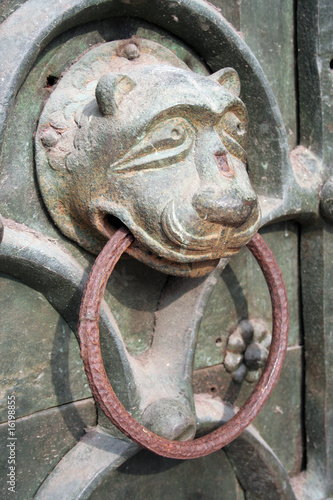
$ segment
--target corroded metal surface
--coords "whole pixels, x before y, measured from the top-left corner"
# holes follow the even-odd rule
[[[72,330],[76,333],[79,314],[79,308],[86,281],[88,276],[84,269],[68,250],[54,240],[33,230],[22,224],[18,224],[11,220],[3,219],[4,227],[4,236],[0,248],[0,268],[1,272],[13,277],[35,290],[43,294],[52,306],[64,319]],[[107,338],[107,344],[110,356],[109,361],[117,375],[113,383],[118,390],[123,392],[123,398],[127,398],[123,387],[133,386],[133,375],[129,355],[114,318],[107,304],[102,302],[100,318],[100,329],[102,337]],[[66,387],[65,371],[61,370],[61,385]],[[62,400],[58,393],[52,404],[67,402]],[[47,399],[44,393],[40,403],[44,404]],[[36,406],[37,410],[45,409],[44,406]],[[24,412],[24,404],[20,409]],[[37,363],[36,356],[33,361]],[[31,398],[29,391],[25,389]],[[132,392],[131,396],[135,397]],[[61,355],[65,358],[65,354]]]
[[[261,373],[261,369],[266,363],[271,342],[271,336],[268,325],[261,319],[243,320],[232,333],[228,338],[226,354],[224,361],[224,365],[229,373],[233,373],[233,381],[240,384],[245,378],[247,382],[254,382],[258,380]]]
[[[253,420],[265,403],[278,379],[282,366],[287,346],[289,319],[288,303],[283,279],[277,264],[271,252],[258,234],[251,240],[248,246],[262,269],[271,295],[273,314],[272,344],[266,366],[260,379],[251,396],[236,415],[222,427],[208,435],[193,441],[181,442],[168,440],[158,436],[143,426],[128,413],[119,401],[108,380],[103,364],[99,342],[98,318],[100,305],[108,278],[115,264],[125,250],[132,243],[133,238],[125,228],[121,228],[109,241],[97,259],[90,274],[80,310],[79,335],[81,343],[81,352],[90,386],[95,398],[108,418],[126,435],[142,446],[161,455],[171,458],[187,459],[206,455],[221,448],[229,443],[239,435]]]
[[[36,494],[33,500],[70,500],[88,500],[94,490],[112,471],[120,466],[124,462],[137,453],[140,448],[133,442],[118,439],[111,436],[97,426],[87,429],[86,433],[76,445],[63,458],[48,477]]]
[[[257,126],[252,135],[257,141],[253,147],[259,153],[249,164],[252,175],[257,179],[256,192],[266,193],[266,181],[275,196],[268,200],[263,196],[266,221],[296,213],[304,212],[313,196],[300,196],[300,191],[292,187],[292,175],[295,171],[284,168],[287,152],[280,162],[280,156],[275,154],[271,161],[271,152],[281,146],[272,133],[271,109],[265,92],[261,90],[262,72],[255,70],[253,79],[253,59],[249,58],[245,44],[241,45],[232,30],[215,15],[206,13],[198,1],[192,0],[176,3],[156,0],[153,10],[149,2],[120,2],[112,0],[100,0],[96,9],[96,1],[71,0],[51,7],[42,0],[32,0],[9,19],[3,31],[4,78],[2,83],[5,94],[2,116],[6,116],[20,125],[9,148],[19,151],[24,161],[15,162],[12,157],[4,155],[3,178],[7,177],[6,170],[16,172],[16,165],[23,166],[15,183],[18,212],[20,208],[20,200],[25,199],[24,214],[18,218],[13,215],[13,204],[4,201],[7,217],[13,217],[44,232],[40,220],[29,219],[28,205],[35,217],[39,211],[32,209],[32,196],[22,196],[20,185],[28,184],[24,173],[28,167],[30,157],[26,153],[31,147],[26,128],[22,125],[24,114],[32,124],[40,111],[31,109],[35,94],[30,93],[25,109],[21,106],[9,113],[10,105],[34,60],[46,44],[59,33],[72,26],[109,15],[128,13],[142,19],[149,19],[168,28],[180,38],[187,39],[215,71],[224,65],[232,65],[239,71],[246,94],[243,98],[250,111],[251,122]],[[329,362],[329,353],[333,351],[327,348],[330,330],[328,320],[322,321],[322,338],[319,331],[321,324],[321,310],[319,305],[320,289],[326,290],[323,296],[323,309],[330,320],[329,294],[331,281],[329,271],[332,260],[326,256],[322,268],[318,259],[323,248],[329,247],[325,232],[321,233],[314,226],[313,233],[318,238],[318,245],[303,266],[306,271],[312,271],[309,287],[302,285],[303,293],[309,295],[309,300],[303,299],[306,304],[306,334],[306,349],[309,353],[310,363],[306,363],[306,378],[309,385],[310,403],[304,412],[308,413],[306,428],[309,434],[306,454],[308,464],[315,461],[319,470],[332,471],[328,459],[329,455],[323,444],[329,434],[324,435],[329,425],[330,393],[328,369],[333,364]],[[301,121],[303,144],[321,155],[321,147],[317,148],[318,136],[329,137],[333,130],[328,117],[322,120],[316,112],[324,98],[327,111],[330,102],[327,98],[327,88],[331,85],[329,33],[327,29],[323,29],[323,18],[329,24],[329,1],[300,1],[296,14],[291,5],[287,6],[289,13],[298,15],[299,44],[298,65],[301,100]],[[281,104],[289,110],[294,110],[294,79],[288,70],[288,64],[284,56],[286,47],[294,55],[294,37],[285,35],[285,30],[293,26],[291,18],[287,19],[285,6],[282,1],[273,3],[280,15],[270,17],[284,20],[276,38],[276,32],[268,23],[264,31],[272,36],[258,36],[257,26],[272,8],[272,2],[258,6],[254,3],[244,2],[236,7],[241,14],[242,24],[235,28],[242,32],[245,39],[261,62],[267,75],[273,82],[275,92]],[[322,499],[333,493],[328,475],[320,481],[325,493],[321,494]],[[283,206],[272,213],[272,205],[276,200],[280,202],[281,183],[283,179],[285,200]],[[30,74],[37,93],[41,95],[38,86],[42,79]],[[276,44],[272,52],[279,53],[279,58],[270,58],[271,48],[269,42],[272,38]],[[8,192],[15,192],[5,180],[2,185],[8,199]],[[279,432],[275,426],[274,435],[283,436],[283,441],[289,441],[287,433]],[[226,13],[227,6],[216,1],[229,21],[233,22]],[[293,393],[301,392],[291,376]],[[78,56],[73,50],[67,60],[71,61]],[[303,240],[305,253],[309,253],[308,241]],[[269,72],[274,63],[280,73]],[[252,108],[259,111],[251,116],[250,104],[252,99]],[[292,98],[291,102],[286,99],[289,87]],[[281,399],[286,398],[286,393],[280,388]],[[288,392],[288,403],[296,408],[297,403],[290,401]],[[284,137],[282,127],[276,127],[281,133],[279,137]],[[265,134],[258,133],[264,123]],[[244,75],[248,75],[249,87],[244,80]],[[246,461],[242,452],[238,461]],[[304,489],[313,492],[312,488],[307,485]],[[307,131],[310,141],[304,141]],[[258,40],[259,44],[254,47],[253,40]],[[22,146],[26,141],[29,145],[26,149]],[[325,278],[320,282],[321,270]],[[26,19],[33,19],[32,23],[26,23]],[[332,165],[326,158],[325,165]],[[311,208],[319,205],[311,202]],[[317,344],[312,351],[312,342]],[[24,139],[20,145],[20,134]],[[316,377],[316,384],[310,381]],[[295,63],[291,57],[291,67]],[[253,18],[248,15],[251,9]],[[246,475],[252,476],[247,469]],[[310,459],[315,453],[315,460]],[[239,58],[238,51],[243,52]],[[195,14],[190,9],[191,5]]]
[[[115,471],[123,462],[140,450],[139,446],[129,440],[120,440],[110,436],[98,426],[88,429],[87,433],[69,453],[65,455],[45,481],[35,497],[36,500],[75,500],[87,500],[96,488],[95,495],[103,499],[99,487],[104,484],[108,489],[108,493],[103,495],[109,498],[109,491],[115,497],[122,495],[122,489],[118,494]],[[249,426],[234,442],[226,447],[224,451],[237,471],[238,478],[245,490],[260,497],[278,500],[295,500],[286,471],[277,457],[253,426]],[[127,465],[121,469],[122,480],[126,485],[126,492],[128,493],[129,482],[143,498],[151,497],[155,494],[157,483],[163,489],[168,483],[173,485],[183,478],[186,482],[196,471],[195,467],[199,467],[198,481],[201,489],[203,481],[207,481],[213,488],[221,492],[220,477],[223,476],[223,499],[227,488],[229,491],[229,483],[225,473],[225,468],[221,468],[220,454],[211,458],[208,468],[203,461],[187,461],[188,473],[180,472],[181,463],[164,460],[167,469],[172,473],[161,479],[161,474],[156,474],[157,470],[161,471],[156,465],[160,460],[155,456],[144,457],[140,453],[135,460],[136,466],[133,474],[128,474]],[[220,426],[234,415],[234,410],[218,401],[217,405],[221,418]],[[137,479],[137,468],[146,470],[142,478],[144,485],[138,486]],[[207,430],[207,422],[200,419],[200,415],[197,415],[199,429]],[[152,470],[148,471],[145,466],[147,459],[153,464]],[[249,476],[249,463],[252,474]],[[230,497],[235,500],[235,493]],[[256,482],[251,478],[256,476]],[[187,493],[187,486],[183,486]],[[211,415],[217,412],[211,411]],[[211,426],[208,431],[215,427]]]
[[[333,176],[326,181],[326,182],[323,187],[321,194],[321,211],[324,217],[326,217],[328,220],[333,221]]]
[[[247,111],[240,97],[240,81],[235,69],[224,68],[209,76],[200,75],[192,71],[169,50],[154,42],[139,39],[112,42],[93,48],[65,73],[45,105],[36,134],[36,159],[38,178],[44,200],[52,217],[62,232],[91,252],[98,253],[111,235],[123,224],[135,235],[135,242],[128,251],[130,255],[168,274],[198,276],[206,274],[214,268],[220,258],[232,256],[251,239],[260,225],[260,210],[256,194],[251,185],[246,168],[247,124]]]

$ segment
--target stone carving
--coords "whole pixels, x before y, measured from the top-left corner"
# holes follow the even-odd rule
[[[127,42],[111,42],[92,49],[67,71],[50,97],[41,116],[36,136],[36,164],[41,192],[52,218],[63,233],[91,252],[98,253],[118,226],[125,224],[137,239],[128,252],[140,260],[167,273],[186,276],[201,276],[213,269],[220,258],[232,256],[253,237],[260,224],[260,208],[246,170],[246,155],[247,115],[245,107],[239,97],[240,85],[237,73],[229,67],[209,76],[194,73],[170,51],[156,43],[144,40],[131,40]]]

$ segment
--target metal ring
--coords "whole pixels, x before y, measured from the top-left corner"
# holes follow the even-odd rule
[[[237,437],[252,422],[264,405],[277,381],[281,371],[287,347],[289,322],[289,313],[287,295],[282,275],[274,256],[259,234],[255,235],[247,245],[259,264],[267,283],[271,297],[273,318],[272,341],[268,360],[261,376],[252,394],[234,417],[218,429],[203,437],[189,441],[173,441],[160,437],[146,428],[136,420],[132,416],[122,405],[114,392],[106,374],[101,353],[99,337],[99,317],[101,305],[107,281],[115,265],[124,251],[130,246],[134,239],[127,229],[121,227],[107,243],[97,258],[89,276],[83,297],[81,306],[78,332],[81,344],[81,354],[92,393],[105,414],[123,433],[141,446],[162,456],[177,459],[185,459],[196,458],[207,455],[224,447]]]

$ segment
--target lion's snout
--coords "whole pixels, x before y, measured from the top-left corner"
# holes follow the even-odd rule
[[[193,196],[192,204],[197,213],[202,220],[206,220],[210,222],[220,224],[236,227],[243,225],[250,217],[252,213],[257,207],[257,198],[255,193],[247,193],[246,197],[243,197],[240,193],[235,190],[233,190],[226,192],[222,192],[213,186],[201,190]]]

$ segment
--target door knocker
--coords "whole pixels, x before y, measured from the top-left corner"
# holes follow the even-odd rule
[[[288,300],[282,275],[272,253],[258,234],[247,244],[260,266],[265,277],[270,293],[273,312],[273,323],[272,340],[269,357],[262,375],[251,396],[236,415],[220,428],[205,436],[192,441],[172,441],[158,436],[146,428],[131,416],[120,403],[112,388],[105,371],[100,348],[98,323],[101,304],[107,281],[115,265],[123,253],[133,242],[133,238],[127,230],[122,228],[110,239],[97,258],[88,280],[81,307],[79,327],[78,331],[81,345],[81,354],[91,389],[96,400],[108,418],[125,434],[143,447],[163,456],[176,459],[187,459],[201,457],[220,449],[232,441],[253,421],[264,405],[277,381],[281,371],[287,347],[289,318]]]
[[[62,232],[90,252],[99,253],[89,279],[81,307],[79,333],[82,356],[92,392],[104,412],[113,423],[139,444],[164,456],[175,458],[195,458],[219,449],[238,436],[262,408],[278,378],[286,351],[288,331],[288,304],[283,279],[273,256],[257,233],[261,217],[257,196],[251,185],[246,166],[247,111],[240,97],[240,83],[236,71],[228,67],[210,75],[195,73],[171,51],[153,41],[133,39],[107,43],[91,49],[65,73],[45,105],[36,134],[36,158],[38,179],[43,198],[52,218]],[[161,370],[156,377],[161,383],[165,375],[165,387],[163,395],[164,414],[168,415],[168,409],[178,412],[180,421],[179,434],[160,437],[137,421],[123,407],[114,393],[105,373],[99,345],[98,318],[106,282],[120,256],[125,252],[148,265],[168,274],[193,278],[203,277],[215,268],[221,258],[231,257],[247,244],[263,271],[270,291],[273,309],[273,340],[266,367],[252,395],[236,416],[221,428],[206,436],[192,441],[195,434],[195,413],[193,395],[180,389],[172,376],[164,374],[158,359],[152,359],[148,350],[142,357],[129,359],[139,382],[147,377],[148,366]],[[139,403],[143,424],[147,425],[161,415],[159,399],[153,399],[147,388],[142,391]]]

